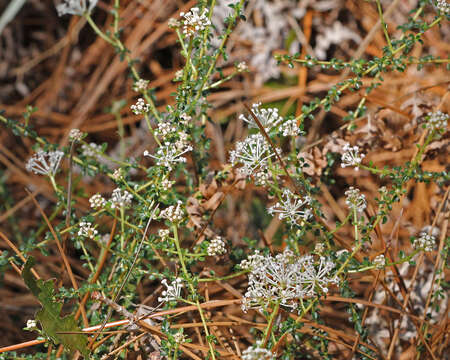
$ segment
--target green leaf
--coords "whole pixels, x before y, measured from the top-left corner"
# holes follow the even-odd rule
[[[42,327],[44,334],[48,336],[55,344],[61,344],[72,351],[78,350],[85,358],[89,358],[89,351],[87,347],[88,340],[86,335],[78,334],[75,333],[81,331],[76,322],[73,314],[64,317],[60,317],[61,310],[63,304],[54,300],[54,285],[52,280],[42,281],[44,280],[35,280],[31,272],[31,269],[35,262],[31,256],[27,261],[22,272],[22,276],[26,284],[33,294],[41,303],[42,307],[35,315],[35,319],[39,321]],[[72,334],[61,334],[61,332],[75,332]]]

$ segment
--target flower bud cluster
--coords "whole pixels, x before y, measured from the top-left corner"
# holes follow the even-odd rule
[[[149,84],[149,80],[140,79],[134,83],[133,88],[132,86],[133,91],[141,93],[145,91],[147,88]]]
[[[273,354],[270,350],[266,349],[263,347],[261,342],[257,342],[254,346],[251,346],[244,350],[242,354],[242,360],[271,360],[275,359]]]
[[[64,0],[64,2],[56,6],[56,9],[59,17],[67,14],[71,15],[75,15],[82,16],[92,11],[96,5],[98,0]],[[87,2],[90,4],[87,6]]]
[[[448,122],[449,118],[449,115],[444,113],[440,111],[435,111],[437,112],[429,112],[427,115],[427,120],[425,124],[425,127],[433,131],[439,131],[443,129],[444,131],[447,127]]]
[[[130,107],[133,113],[136,115],[148,113],[150,109],[150,105],[145,103],[144,99],[143,98],[139,98],[136,103],[136,104],[131,105],[131,107]]]
[[[83,132],[82,132],[78,129],[74,128],[69,131],[69,140],[72,141],[80,141],[83,137]]]
[[[207,252],[209,256],[213,256],[220,255],[226,253],[225,243],[220,236],[216,236],[210,243],[207,249]]]
[[[111,200],[111,208],[113,209],[117,208],[128,207],[131,203],[133,197],[132,194],[125,190],[121,190],[120,188],[116,188],[112,193]]]
[[[346,201],[345,201],[347,205],[351,211],[355,211],[361,213],[364,211],[367,206],[365,195],[360,193],[360,190],[356,188],[352,187],[350,187],[345,193],[346,197]]]
[[[385,258],[383,254],[379,254],[381,255],[376,256],[374,260],[373,259],[373,263],[377,269],[383,269],[386,264],[386,262]]]
[[[91,208],[95,209],[99,209],[103,208],[106,204],[106,200],[99,194],[97,193],[90,198],[89,201]]]
[[[433,251],[433,249],[435,245],[436,240],[434,236],[426,234],[427,233],[422,233],[419,238],[414,239],[413,244],[413,248],[417,250],[423,250],[427,252]]]

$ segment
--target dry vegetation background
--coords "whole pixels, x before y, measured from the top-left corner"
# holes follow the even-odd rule
[[[40,136],[56,144],[66,145],[69,130],[76,127],[89,134],[86,142],[107,143],[110,156],[139,157],[148,146],[148,140],[142,130],[142,117],[131,114],[129,107],[136,99],[126,65],[106,42],[95,36],[82,17],[57,17],[53,1],[30,0],[0,35],[0,107],[8,117],[20,120],[28,104],[37,108],[30,121]],[[247,130],[237,116],[244,111],[242,102],[274,103],[282,114],[298,114],[303,104],[322,94],[346,75],[337,71],[281,66],[276,70],[269,55],[283,54],[303,43],[300,52],[304,55],[323,51],[327,59],[381,56],[381,48],[386,45],[374,4],[361,0],[311,1],[267,1],[265,7],[258,1],[250,0],[246,12],[251,26],[266,28],[264,35],[248,36],[249,27],[240,27],[230,38],[229,61],[222,64],[224,75],[232,73],[234,61],[246,60],[251,71],[229,81],[211,94],[207,136],[212,139],[210,170],[217,170],[228,161],[228,152]],[[343,140],[359,146],[377,167],[400,165],[413,158],[424,135],[416,119],[437,108],[449,113],[449,74],[444,66],[426,66],[421,72],[411,65],[405,72],[386,74],[383,84],[366,97],[367,116],[357,120],[356,132],[348,132],[342,118],[357,106],[364,92],[345,93],[330,112],[318,111],[314,121],[306,124],[307,136],[303,138],[304,156],[310,165],[307,172],[319,185],[329,151],[341,152]],[[321,313],[326,319],[326,324],[316,324],[307,318],[301,331],[312,335],[316,329],[327,330],[331,351],[338,358],[349,358],[353,344],[359,340],[346,310],[349,300],[366,306],[365,323],[370,327],[371,348],[384,354],[396,327],[402,327],[396,357],[403,360],[415,358],[416,327],[423,317],[434,269],[446,260],[433,252],[425,254],[406,310],[409,320],[399,324],[402,301],[415,268],[405,265],[388,272],[370,272],[349,278],[357,300],[347,299],[334,293],[322,302]],[[178,85],[171,80],[183,65],[174,33],[167,26],[167,20],[192,7],[196,3],[172,0],[123,0],[121,14],[122,40],[131,51],[131,57],[139,60],[141,75],[155,86],[158,110],[174,102],[172,95]],[[33,153],[31,140],[15,136],[1,124],[0,131],[0,230],[0,251],[13,252],[5,237],[20,248],[28,231],[42,227],[42,218],[26,189],[30,189],[48,215],[55,200],[53,189],[44,177],[33,175],[25,170],[26,159]],[[229,183],[214,182],[199,189],[203,200],[191,200],[188,209],[192,227],[201,226],[199,216],[217,206],[217,194],[226,199],[216,212],[210,225],[236,246],[245,248],[242,237],[251,237],[279,252],[284,245],[273,245],[272,240],[280,226],[279,218],[267,219],[258,212],[262,189],[249,184],[232,187]],[[442,249],[448,225],[448,186],[411,182],[403,202],[395,204],[387,223],[377,227],[373,242],[363,255],[371,258],[388,248],[388,256],[412,249],[408,238],[432,227]],[[32,318],[38,304],[17,273],[9,266],[2,275],[0,290],[0,347],[34,339],[34,334],[22,331],[27,319]],[[384,183],[366,171],[336,166],[333,175],[337,180],[334,184],[323,184],[319,198],[329,227],[346,217],[344,183],[360,188],[368,200],[367,216],[374,213],[373,200]],[[236,345],[242,350],[252,343],[250,329],[258,320],[251,314],[243,315],[238,304],[207,311],[212,322],[229,321],[233,326],[211,328],[223,349],[237,355]],[[417,57],[427,54],[444,57],[448,56],[450,33],[448,21],[426,33],[423,45],[416,45],[411,53]],[[207,299],[239,299],[245,290],[246,276],[240,276],[226,283],[214,282],[199,287]],[[444,302],[441,313],[430,329],[433,335],[429,343],[436,360],[448,356],[448,307]],[[448,170],[448,133],[427,147],[422,169],[438,172]],[[58,251],[51,251],[47,257],[35,250],[36,270],[43,279],[56,278],[61,271],[61,260]],[[417,2],[413,0],[382,2],[389,11],[385,18],[391,30],[407,21],[407,13]],[[115,185],[106,177],[93,178],[85,177],[77,184],[88,194],[112,191]],[[152,305],[162,287],[151,281],[143,281],[137,288],[140,303]],[[67,253],[76,276],[80,282],[90,274],[79,260],[80,253],[69,247]],[[99,26],[111,23],[110,1],[99,1],[94,17]],[[108,109],[118,100],[126,103],[119,109],[124,126],[125,155],[121,152],[117,118]],[[198,265],[226,275],[228,266],[226,256],[218,261],[206,261]],[[352,226],[345,226],[337,232],[343,249],[352,247]],[[88,198],[76,198],[76,211],[81,214],[88,210]],[[327,28],[338,38],[325,42]],[[192,332],[193,343],[204,344],[201,337]],[[51,219],[56,225],[64,218]],[[65,274],[61,281],[70,283]]]

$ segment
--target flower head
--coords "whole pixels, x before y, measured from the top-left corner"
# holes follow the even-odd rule
[[[283,117],[279,115],[277,108],[260,108],[261,103],[256,103],[252,105],[252,111],[266,131],[270,131],[274,127],[279,125],[283,121]],[[248,118],[241,114],[239,118],[248,124],[252,128],[259,128],[252,116]]]
[[[292,225],[297,224],[299,220],[307,221],[312,215],[312,211],[310,207],[308,207],[311,203],[311,198],[307,196],[303,200],[288,189],[284,189],[282,193],[280,201],[273,206],[268,208],[268,212],[272,215],[279,213],[279,219],[282,220],[286,218],[288,222]]]
[[[283,253],[273,256],[269,255],[265,256],[256,253],[241,263],[241,268],[251,270],[249,277],[248,287],[244,296],[242,308],[245,311],[250,308],[266,308],[269,303],[278,302],[284,306],[294,308],[298,306],[298,299],[322,293],[328,293],[328,283],[337,283],[337,277],[331,274],[335,264],[323,257],[319,257],[319,261],[315,261],[313,256],[309,255],[299,257],[295,256],[290,250],[286,249]]]
[[[83,137],[84,134],[79,129],[75,128],[69,131],[69,140],[74,141],[80,141]]]
[[[435,6],[441,13],[446,15],[450,14],[450,4],[446,1],[448,0],[436,0],[435,5]]]
[[[147,89],[149,82],[149,80],[140,79],[134,83],[133,88],[132,86],[133,91],[141,93],[142,92],[143,92]]]
[[[183,288],[182,279],[180,278],[176,278],[170,285],[168,284],[166,279],[163,279],[161,282],[166,288],[158,299],[159,302],[164,302],[175,301],[179,299],[181,294],[181,289]]]
[[[106,201],[101,195],[97,193],[98,194],[93,195],[89,200],[90,205],[93,209],[97,209],[102,208],[106,205]]]
[[[249,136],[243,141],[237,143],[235,148],[236,149],[230,152],[230,161],[233,165],[240,164],[244,165],[238,170],[245,175],[250,177],[254,172],[264,171],[267,167],[267,160],[275,155],[271,150],[269,145],[265,138],[260,134],[255,134]]]
[[[386,264],[386,262],[385,258],[383,254],[380,254],[374,258],[373,263],[377,269],[383,269]]]
[[[182,203],[179,199],[176,206],[172,205],[165,209],[161,211],[160,216],[162,218],[166,219],[171,222],[174,223],[181,222],[184,218],[184,212],[182,207]]]
[[[145,103],[144,99],[143,98],[139,98],[135,104],[130,107],[132,111],[135,115],[143,114],[149,112],[150,108],[150,105]]]
[[[449,115],[444,113],[440,111],[435,111],[437,112],[429,112],[426,117],[427,120],[425,124],[425,127],[433,131],[437,131],[444,130],[447,128],[448,121],[449,119]]]
[[[207,249],[207,252],[209,256],[214,256],[224,254],[226,251],[225,244],[221,237],[220,236],[216,236],[210,243]]]
[[[80,227],[78,232],[78,236],[86,237],[92,239],[98,234],[98,232],[92,225],[92,223],[82,221],[84,222],[80,222]]]
[[[120,188],[116,188],[112,193],[111,200],[110,198],[111,204],[111,208],[117,208],[128,207],[131,203],[133,196],[129,192],[125,190],[121,190]]]
[[[186,158],[182,156],[184,154],[192,150],[192,146],[188,145],[181,149],[180,149],[169,142],[165,142],[163,146],[162,146],[157,150],[156,155],[151,155],[148,151],[144,151],[144,155],[152,158],[156,160],[156,164],[159,166],[163,166],[167,167],[170,171],[175,164],[180,163],[186,162]]]
[[[344,152],[341,159],[342,163],[341,162],[341,167],[344,168],[348,166],[355,166],[355,170],[359,170],[359,165],[361,164],[362,160],[365,156],[364,154],[360,154],[359,152],[359,148],[360,147],[356,146],[351,147],[349,143],[346,143],[343,148]]]
[[[266,349],[262,346],[262,342],[258,342],[254,345],[249,347],[245,350],[243,351],[242,356],[242,360],[271,360],[275,359],[273,354],[270,350]]]
[[[30,320],[27,320],[26,328],[28,329],[32,329],[37,327],[37,323],[36,320],[32,319],[28,319]]]
[[[236,65],[236,69],[239,73],[249,71],[248,66],[245,61],[243,61],[241,62]]]
[[[47,152],[43,151],[37,151],[28,161],[26,165],[27,171],[34,172],[35,174],[39,174],[51,176],[54,176],[59,168],[60,162],[64,154],[62,151],[51,151]]]
[[[422,233],[418,238],[414,239],[413,244],[414,249],[419,250],[423,250],[427,252],[433,251],[434,245],[435,247],[436,238],[433,236],[426,233]]]
[[[87,157],[91,157],[96,158],[99,156],[98,153],[102,153],[102,146],[92,142],[88,144],[84,144],[81,146],[82,154],[83,156]]]
[[[56,6],[56,9],[58,13],[58,16],[62,16],[67,14],[72,15],[77,15],[82,16],[87,13],[90,13],[96,5],[98,0],[64,0],[64,2]],[[89,5],[86,5],[88,1]]]
[[[187,37],[192,36],[203,30],[208,26],[212,24],[210,21],[207,14],[207,9],[205,8],[201,14],[199,8],[193,6],[188,13],[181,12],[180,15],[183,19],[182,18],[183,30],[183,34]]]
[[[350,210],[362,213],[367,206],[365,195],[360,193],[360,190],[353,187],[350,187],[345,193],[346,197],[346,201],[345,201]]]

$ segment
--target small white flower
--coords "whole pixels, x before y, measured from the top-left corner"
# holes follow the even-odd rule
[[[449,115],[444,113],[440,111],[435,111],[437,112],[429,112],[426,117],[427,120],[424,126],[432,131],[439,131],[443,129],[444,131],[447,127],[448,122],[449,118]]]
[[[181,81],[183,77],[184,71],[183,69],[179,69],[181,70],[177,70],[175,73],[173,81]]]
[[[192,119],[193,118],[185,113],[182,113],[180,116],[180,121],[182,124],[187,126],[191,121]]]
[[[340,167],[344,168],[348,166],[355,166],[355,170],[359,171],[359,167],[365,155],[359,153],[359,148],[360,147],[356,146],[351,147],[349,143],[346,143],[343,148],[344,152],[344,153],[341,160],[342,162]]]
[[[37,327],[37,323],[36,320],[30,319],[28,320],[27,321],[26,328],[31,329],[35,328]]]
[[[279,130],[281,131],[282,135],[286,137],[289,136],[297,136],[301,134],[302,132],[295,119],[290,119],[285,121],[279,126]]]
[[[51,151],[47,152],[43,151],[37,151],[28,161],[26,165],[27,171],[33,172],[36,174],[46,175],[50,176],[54,176],[59,168],[60,162],[64,154],[62,151]]]
[[[161,282],[166,288],[158,299],[159,302],[165,302],[180,300],[181,290],[183,288],[182,279],[180,278],[176,278],[170,285],[168,284],[166,279],[163,279]]]
[[[81,146],[82,154],[83,156],[88,157],[98,158],[99,157],[99,153],[102,153],[102,146],[92,142],[89,144],[84,144]]]
[[[162,180],[161,185],[162,188],[167,191],[170,190],[175,182],[170,180],[170,179],[165,178],[167,179]]]
[[[268,209],[269,214],[273,215],[279,213],[279,219],[282,220],[286,218],[289,224],[293,225],[297,224],[299,220],[307,221],[312,215],[312,211],[310,207],[307,206],[311,204],[311,199],[307,195],[303,200],[288,189],[284,189],[282,193],[280,201],[273,206]]]
[[[149,80],[140,79],[134,83],[133,88],[132,86],[133,91],[140,93],[145,91],[147,89],[149,82]]]
[[[331,271],[335,268],[335,264],[331,261],[322,256],[320,256],[318,265],[315,265],[314,260],[312,256],[304,256],[303,259],[304,262],[303,265],[304,272],[302,273],[303,277],[304,290],[307,296],[312,296],[317,295],[317,289],[318,287],[322,293],[328,293],[328,284],[333,283],[338,283],[338,278],[331,275]]]
[[[170,230],[168,229],[160,229],[158,232],[158,236],[162,239],[160,240],[165,240],[169,238],[170,234]]]
[[[274,357],[273,353],[269,350],[262,347],[262,342],[258,342],[254,345],[249,347],[245,350],[243,351],[242,356],[242,360],[272,360],[275,358]]]
[[[177,28],[181,25],[180,21],[178,21],[178,20],[174,18],[170,18],[168,21],[168,27],[172,29],[176,29]]]
[[[245,175],[250,177],[258,168],[258,171],[263,171],[267,169],[267,160],[275,155],[271,150],[269,145],[265,138],[260,134],[255,134],[249,136],[243,141],[237,143],[234,151],[230,151],[230,161],[232,165],[243,164],[243,166],[238,170]]]
[[[446,15],[450,14],[450,3],[447,2],[447,0],[436,0],[435,5],[438,10],[443,14],[447,14]]]
[[[155,134],[159,136],[163,139],[167,138],[169,135],[173,135],[176,134],[177,130],[177,126],[173,123],[169,121],[163,121],[159,122],[157,126],[158,126],[155,132]]]
[[[325,247],[324,243],[320,242],[319,242],[315,244],[314,252],[318,253],[319,254],[323,253],[325,249]]]
[[[96,5],[98,0],[64,0],[64,3],[57,5],[56,7],[58,14],[58,16],[62,16],[67,14],[71,15],[75,15],[82,16],[87,13],[90,13]],[[90,4],[87,6],[87,2]]]
[[[184,333],[180,331],[173,335],[174,339],[174,341],[178,344],[180,344],[186,342],[186,335],[182,334]]]
[[[187,37],[192,36],[203,30],[208,26],[212,24],[210,21],[207,14],[207,9],[205,8],[201,14],[199,8],[193,6],[188,13],[181,12],[180,15],[183,19],[182,18],[183,30],[183,34]]]
[[[214,256],[221,255],[225,253],[226,253],[225,243],[224,242],[220,236],[216,236],[210,243],[207,249],[207,252],[209,256]]]
[[[182,207],[182,203],[179,199],[176,206],[174,205],[170,206],[167,208],[161,211],[160,216],[160,217],[168,220],[173,223],[181,222],[184,218],[184,212]]]
[[[386,264],[386,262],[385,258],[383,254],[380,254],[374,258],[373,263],[377,269],[383,269]]]
[[[82,221],[84,222],[80,222],[80,227],[78,232],[78,236],[86,237],[92,239],[98,234],[98,232],[92,225],[92,223]]]
[[[143,114],[149,112],[150,108],[150,105],[145,103],[144,99],[143,98],[139,98],[135,104],[130,107],[132,111],[135,115]]]
[[[106,201],[101,195],[97,193],[98,194],[93,195],[89,200],[90,205],[93,209],[97,209],[102,208],[106,205]]]
[[[131,203],[133,196],[129,192],[125,190],[121,190],[120,188],[116,188],[112,193],[111,200],[110,198],[111,204],[111,208],[117,208],[128,207]]]
[[[241,61],[243,62],[238,63],[236,67],[236,69],[239,73],[248,71],[248,67],[245,61]]]
[[[74,141],[79,141],[81,140],[83,136],[83,131],[82,133],[79,129],[73,128],[75,129],[71,129],[69,133],[69,140]]]
[[[413,244],[414,249],[419,250],[423,250],[427,252],[433,251],[434,245],[435,247],[436,238],[433,236],[429,235],[425,233],[422,233],[419,238],[414,239]]]
[[[350,187],[345,193],[346,197],[346,201],[345,201],[350,210],[355,211],[362,213],[367,206],[365,195],[360,193],[360,190],[353,187]]]
[[[156,160],[156,164],[159,166],[165,166],[170,172],[172,169],[172,167],[178,163],[182,163],[186,162],[186,158],[182,156],[184,154],[192,150],[192,146],[189,145],[182,149],[180,149],[173,145],[169,142],[165,142],[163,146],[157,149],[156,155],[151,155],[148,151],[144,151],[143,155],[150,157]]]

